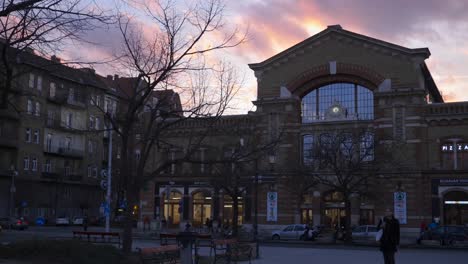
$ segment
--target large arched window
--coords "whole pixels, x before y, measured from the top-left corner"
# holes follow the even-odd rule
[[[311,91],[302,98],[302,122],[305,123],[328,120],[370,120],[374,118],[374,107],[373,92],[369,89],[363,86],[351,83],[333,83],[318,88]]]

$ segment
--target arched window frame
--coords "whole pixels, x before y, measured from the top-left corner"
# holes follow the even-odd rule
[[[373,91],[366,87],[356,83],[342,82],[336,82],[321,86],[310,91],[303,96],[301,102],[301,109],[302,123],[309,123],[325,121],[330,121],[326,119],[326,110],[336,102],[345,107],[346,113],[344,113],[345,120],[370,120],[374,119],[374,100]]]

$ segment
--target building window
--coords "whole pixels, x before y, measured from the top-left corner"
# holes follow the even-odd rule
[[[448,142],[441,145],[442,168],[447,169],[468,169],[468,142],[456,141]]]
[[[30,128],[26,128],[25,137],[25,141],[27,142],[31,142],[31,130]]]
[[[95,129],[98,130],[100,129],[100,121],[99,117],[96,117],[95,120]]]
[[[29,158],[27,155],[25,158],[24,156],[23,165],[24,170],[29,170]]]
[[[87,173],[88,177],[92,177],[92,166],[90,165],[88,165],[87,169]]]
[[[34,132],[34,143],[39,144],[40,132],[37,128]]]
[[[49,159],[47,159],[44,166],[44,171],[47,172],[51,172],[51,160]]]
[[[66,127],[68,128],[72,128],[72,123],[73,115],[70,111],[69,113],[67,113],[66,123]]]
[[[68,165],[66,165],[65,168],[65,176],[69,176],[71,173],[71,167]]]
[[[37,81],[37,89],[38,91],[42,91],[42,76],[38,76]]]
[[[89,118],[89,127],[90,129],[94,129],[95,127],[95,120],[94,116],[91,115]]]
[[[29,76],[29,88],[33,89],[34,87],[34,77],[35,77],[33,73],[30,73]]]
[[[314,136],[312,135],[304,135],[303,138],[303,165],[306,166],[311,166],[313,163],[313,152]]]
[[[141,156],[141,152],[138,148],[136,151],[135,149],[135,160],[138,161],[140,160]]]
[[[93,169],[93,177],[96,178],[97,178],[97,174],[99,174],[97,172],[98,170],[96,166],[94,166]]]
[[[73,102],[74,100],[75,102],[74,90],[73,88],[69,88],[68,100]]]
[[[205,158],[205,149],[203,148],[201,149],[200,150],[200,162],[201,160],[200,168],[200,172],[203,173],[205,172],[205,162],[204,164]]]
[[[92,154],[94,150],[93,144],[94,145],[92,140],[88,140],[88,153]]]
[[[72,146],[72,141],[71,137],[66,137],[65,140],[65,148],[68,150],[70,150]]]
[[[96,105],[96,106],[100,107],[102,105],[100,104],[101,96],[100,95],[96,95],[96,103],[95,101]]]
[[[116,157],[116,159],[120,159],[121,155],[121,147],[119,146],[117,146]]]
[[[32,100],[28,99],[27,102],[27,112],[28,114],[32,114],[33,112],[33,104]]]
[[[46,148],[48,152],[50,152],[52,148],[52,136],[54,136],[50,133],[47,134],[46,144]]]
[[[374,134],[372,133],[364,133],[361,138],[360,147],[360,158],[364,161],[370,161],[374,160]]]
[[[37,171],[37,160],[38,159],[34,158],[32,160],[32,171]]]
[[[336,109],[336,114],[342,111],[339,116],[343,119],[358,120],[370,120],[374,118],[374,108],[373,95],[372,91],[365,87],[351,83],[333,83],[318,88],[311,91],[302,98],[302,122],[307,123],[319,121],[323,121],[327,119],[327,113],[332,110]],[[338,104],[339,108],[335,108]]]
[[[40,116],[40,104],[41,103],[37,102],[35,104],[35,114],[36,116]]]
[[[52,82],[50,84],[49,92],[49,96],[50,98],[54,98],[56,95],[56,84]]]

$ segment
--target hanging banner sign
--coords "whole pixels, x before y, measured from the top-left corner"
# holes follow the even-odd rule
[[[407,200],[407,196],[406,192],[395,192],[394,195],[394,215],[397,220],[401,223],[399,224],[407,224],[407,205],[406,207]]]
[[[276,222],[277,220],[277,200],[278,196],[277,192],[268,192],[267,195],[267,221],[272,221]]]

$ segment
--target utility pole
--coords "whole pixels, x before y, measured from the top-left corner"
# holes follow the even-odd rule
[[[110,224],[111,204],[111,193],[112,173],[111,175],[112,169],[112,137],[113,127],[111,122],[111,128],[109,131],[109,148],[108,153],[107,184],[107,185],[106,205],[104,209],[106,216],[105,229],[106,233],[110,231]]]
[[[11,217],[14,217],[15,207],[14,197],[16,190],[15,182],[15,178],[18,174],[18,173],[12,165],[12,175],[10,191],[10,211],[9,213]]]

